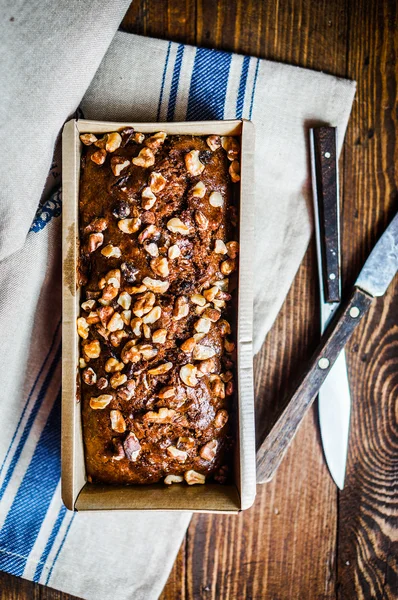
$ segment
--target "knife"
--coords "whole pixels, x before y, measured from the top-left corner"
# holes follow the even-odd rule
[[[257,452],[257,483],[263,483],[272,479],[303,419],[340,353],[356,328],[369,309],[376,297],[383,296],[398,270],[398,212],[375,246],[362,269],[355,283],[349,299],[338,311],[327,328],[305,371],[298,380],[298,384],[281,415],[274,424]]]
[[[309,130],[312,182],[319,281],[320,299],[321,333],[322,334],[340,305],[341,297],[340,221],[339,208],[339,186],[337,152],[337,128],[324,126]],[[318,393],[318,413],[320,430],[324,455],[331,475],[337,486],[343,490],[344,484],[348,446],[351,403],[350,392],[345,353],[343,348]]]

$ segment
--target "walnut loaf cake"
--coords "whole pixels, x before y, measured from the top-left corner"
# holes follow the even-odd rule
[[[235,351],[232,301],[238,260],[237,219],[232,183],[239,181],[239,143],[234,137],[171,135],[161,132],[146,135],[127,128],[118,132],[107,133],[100,140],[92,134],[80,135],[83,147],[79,205],[80,217],[80,239],[79,284],[82,288],[81,311],[76,328],[81,339],[80,384],[87,475],[89,482],[123,484],[176,483],[201,484],[207,481],[226,482],[230,476],[233,441],[232,421],[235,371]]]

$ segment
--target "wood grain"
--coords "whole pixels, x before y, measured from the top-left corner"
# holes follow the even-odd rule
[[[221,599],[231,600],[362,599],[391,599],[397,597],[397,485],[398,425],[394,404],[398,395],[398,322],[397,281],[384,300],[379,300],[359,327],[347,349],[353,404],[352,428],[346,488],[339,497],[324,465],[314,410],[308,414],[273,482],[259,487],[255,507],[237,517],[195,516],[162,596],[162,600]],[[357,79],[358,88],[341,161],[343,277],[345,291],[350,288],[365,258],[397,207],[397,177],[398,153],[396,141],[397,119],[397,8],[395,0],[318,0],[289,0],[270,2],[257,0],[134,0],[121,27],[131,32],[251,54]],[[317,344],[318,324],[315,251],[311,245],[282,310],[260,354],[255,358],[257,411],[256,417],[259,436],[276,416],[292,377],[296,375]],[[0,573],[0,600],[73,600],[67,595]]]

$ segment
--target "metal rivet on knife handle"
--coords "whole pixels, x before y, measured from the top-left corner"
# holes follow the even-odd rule
[[[330,365],[330,361],[325,357],[323,357],[319,359],[318,364],[319,368],[323,370],[324,370],[328,369]]]
[[[351,317],[355,319],[356,318],[359,316],[360,312],[359,308],[355,306],[354,306],[350,309],[349,313]]]

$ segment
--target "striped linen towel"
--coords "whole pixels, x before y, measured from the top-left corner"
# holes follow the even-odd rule
[[[44,186],[46,174],[39,157],[22,176],[9,167],[5,176],[17,178],[20,188],[7,181],[2,202],[8,205],[6,217],[0,223],[2,258],[0,265],[0,364],[1,374],[0,411],[0,569],[89,600],[151,600],[159,597],[189,522],[190,515],[166,513],[71,513],[63,507],[60,497],[60,398],[61,340],[60,221],[62,198],[59,189],[42,202],[31,226],[23,229],[35,198],[33,193]],[[63,110],[54,118],[44,99],[51,73],[43,69],[47,59],[37,43],[35,61],[42,59],[43,88],[30,99],[30,117],[41,119],[38,135],[25,138],[31,156],[48,155],[60,126],[73,108],[77,95],[75,78],[85,93],[79,110],[85,118],[140,121],[197,119],[252,118],[257,127],[257,238],[252,241],[256,272],[256,348],[260,346],[282,302],[309,241],[310,227],[306,204],[307,177],[304,127],[307,122],[326,121],[339,126],[342,140],[356,86],[351,82],[262,60],[117,33],[92,80],[99,61],[92,59],[85,75],[59,65],[57,83],[63,96]],[[118,19],[110,24],[105,4],[95,0],[74,7],[80,17],[67,23],[72,30],[83,25],[93,47],[101,26],[92,31],[87,25],[92,17],[103,18],[104,37],[110,42]],[[35,31],[54,30],[52,9],[47,17],[44,10]],[[67,51],[71,43],[62,26],[54,35]],[[10,107],[9,120],[24,118],[18,103]],[[60,166],[55,159],[50,172],[50,181],[58,182]],[[20,19],[19,39],[23,49],[23,33],[33,23]],[[18,212],[24,201],[25,212],[22,226],[9,206]],[[121,18],[128,2],[111,2]],[[4,223],[15,228],[15,237],[4,231]],[[10,1],[10,16],[20,14]],[[103,38],[95,52],[104,54]],[[26,16],[28,3],[22,3],[21,14]],[[9,151],[12,161],[18,148]],[[3,132],[9,126],[2,121]]]

